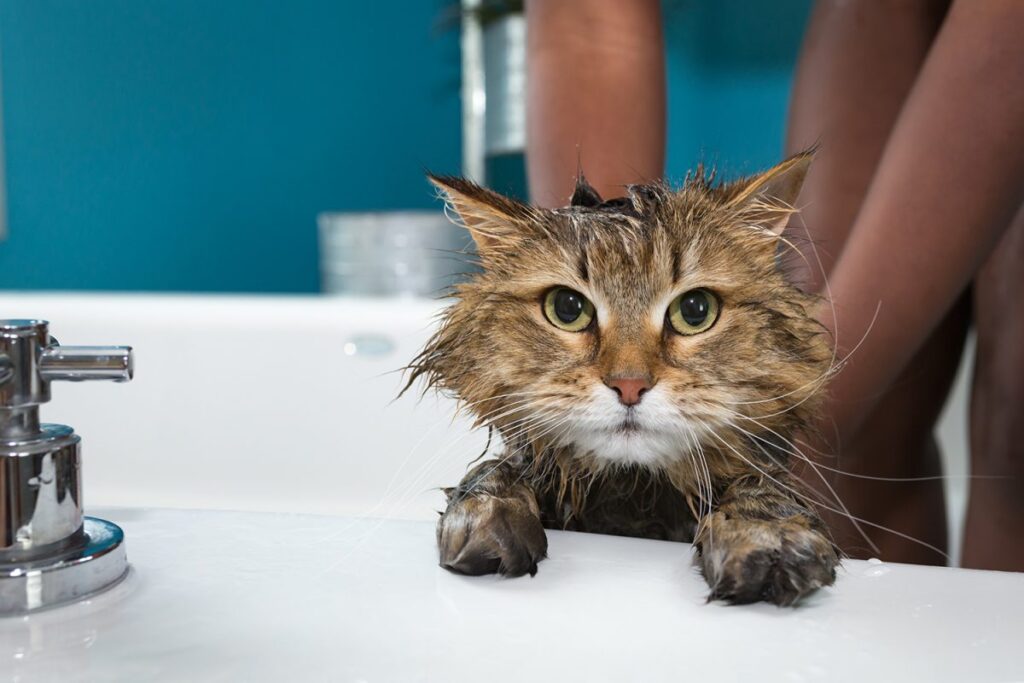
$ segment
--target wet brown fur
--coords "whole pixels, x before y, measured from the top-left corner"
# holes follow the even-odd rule
[[[837,553],[822,522],[788,472],[786,442],[810,426],[833,361],[827,340],[812,314],[816,300],[788,283],[776,265],[779,232],[789,215],[811,156],[802,154],[761,175],[718,186],[700,171],[675,190],[661,183],[629,187],[626,198],[604,202],[582,179],[569,207],[549,211],[517,202],[458,178],[432,178],[477,242],[482,271],[456,289],[456,300],[444,313],[437,332],[410,367],[410,379],[457,397],[479,424],[497,429],[506,447],[500,457],[477,464],[449,494],[437,531],[442,565],[462,573],[533,574],[547,550],[542,527],[694,542],[713,597],[741,603],[761,599],[787,605],[834,579]],[[700,427],[674,457],[638,463],[612,463],[565,442],[565,426],[585,396],[608,377],[641,376],[669,391],[679,416]],[[677,335],[658,316],[673,296],[698,286],[713,291],[721,302],[720,317],[708,331],[692,336]],[[556,285],[593,293],[600,323],[584,333],[568,333],[552,326],[541,311],[544,294]]]

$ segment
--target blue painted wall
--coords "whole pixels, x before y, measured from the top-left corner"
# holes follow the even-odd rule
[[[343,2],[333,0],[0,0],[0,36],[10,235],[0,245],[0,288],[54,289],[309,292],[318,288],[315,216],[319,211],[436,207],[422,176],[423,168],[457,172],[460,158],[457,33],[437,28],[446,0]],[[726,171],[745,172],[773,163],[779,157],[790,77],[809,0],[668,0],[666,11],[669,60],[669,175],[678,178],[699,159],[719,163]]]
[[[808,0],[664,0],[668,77],[668,143],[666,167],[668,178],[678,180],[699,161],[715,165],[726,176],[751,173],[779,162],[783,153],[785,122],[793,71],[812,1]]]
[[[440,31],[436,25],[445,3],[437,1],[340,2],[333,0],[5,0],[0,5],[0,39],[9,208],[9,238],[0,244],[0,288],[36,288],[299,292],[318,289],[315,217],[320,210],[409,208],[434,206],[422,169],[455,172],[460,162],[458,31]]]

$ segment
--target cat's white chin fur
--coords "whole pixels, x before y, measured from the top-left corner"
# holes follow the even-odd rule
[[[560,441],[573,446],[577,453],[590,455],[609,464],[629,465],[634,464],[655,468],[667,466],[689,456],[698,449],[707,429],[706,425],[688,418],[666,400],[657,387],[647,392],[640,403],[630,408],[621,404],[613,392],[603,385],[594,388],[587,406],[577,412]]]

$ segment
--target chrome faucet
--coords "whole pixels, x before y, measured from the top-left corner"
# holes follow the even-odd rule
[[[131,347],[62,347],[49,333],[47,322],[34,320],[0,320],[0,615],[21,613],[79,599],[113,584],[126,574],[127,564],[122,530],[111,522],[83,516],[81,478],[81,439],[69,426],[39,423],[39,406],[50,400],[51,381],[111,380],[125,383],[133,377],[133,359]]]

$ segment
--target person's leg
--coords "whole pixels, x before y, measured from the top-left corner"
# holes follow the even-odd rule
[[[819,147],[801,194],[802,221],[810,228],[826,273],[836,261],[866,193],[890,133],[942,21],[948,2],[941,0],[820,0],[815,6],[807,28],[795,76],[791,100],[786,144],[789,155],[815,146]],[[791,265],[809,289],[820,290],[824,282],[813,255],[808,248],[802,249],[810,264],[796,258]],[[802,229],[793,229],[788,233],[801,245],[807,236]]]
[[[971,473],[983,477],[971,481],[961,565],[966,567],[1001,570],[1024,571],[1024,463],[1024,300],[1021,289],[1024,284],[1024,211],[1024,206],[976,278],[974,289],[974,306],[977,335],[977,347],[971,410]]]
[[[858,2],[819,2],[814,11],[803,46],[792,99],[787,147],[791,154],[816,144],[820,146],[800,200],[802,222],[808,230],[827,274],[839,255],[870,184],[890,132],[949,5],[943,0],[898,1],[869,0]],[[938,450],[931,434],[958,365],[967,319],[964,302],[953,310],[875,410],[856,439],[839,445],[840,458],[820,458],[818,462],[856,475],[895,478],[929,476],[941,474]],[[853,515],[891,528],[942,549],[947,545],[942,482],[881,482],[829,473],[828,478]],[[944,557],[904,538],[864,526],[886,560],[943,564]],[[824,282],[804,228],[794,227],[787,233],[809,262],[791,258],[788,265],[807,288],[820,290]],[[874,554],[849,521],[834,513],[826,516],[841,547],[856,558]],[[813,473],[805,473],[805,480],[821,489]]]
[[[569,2],[562,0],[532,0],[526,3],[528,71],[527,150],[528,177],[532,201],[546,207],[561,207],[568,203],[580,165],[591,185],[606,197],[622,196],[625,184],[649,182],[662,177],[664,170],[666,117],[664,61],[661,6],[659,0],[592,0]]]

